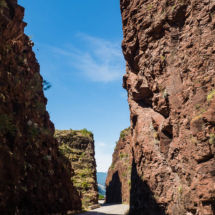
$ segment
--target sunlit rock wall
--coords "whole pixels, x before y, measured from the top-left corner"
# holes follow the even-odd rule
[[[123,34],[122,50],[126,61],[126,73],[123,79],[123,87],[127,90],[131,122],[131,145],[134,161],[132,166],[131,187],[130,214],[134,215],[159,214],[190,214],[215,214],[215,188],[214,184],[215,178],[215,162],[214,158],[215,150],[215,133],[214,129],[215,121],[215,102],[214,95],[215,67],[214,63],[215,57],[215,1],[206,0],[121,0],[120,4],[122,16]]]

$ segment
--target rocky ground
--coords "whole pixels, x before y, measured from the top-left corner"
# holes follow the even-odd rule
[[[58,144],[53,135],[55,130],[53,123],[49,120],[49,115],[46,109],[47,100],[44,96],[43,89],[43,79],[40,74],[40,68],[32,48],[34,44],[29,37],[24,34],[24,28],[27,24],[23,22],[24,8],[18,5],[16,0],[0,0],[0,102],[0,200],[0,214],[14,215],[15,214],[42,214],[61,213],[81,209],[81,202],[78,193],[71,180],[73,170],[67,160],[59,153]]]
[[[74,175],[71,179],[76,187],[80,193],[81,198],[82,202],[82,207],[86,208],[94,204],[98,204],[98,191],[96,173],[96,169],[95,152],[94,145],[93,134],[85,129],[79,131],[71,130],[56,130],[54,135],[58,142],[60,151],[69,161],[71,165],[74,170]]]
[[[131,137],[130,132],[130,128],[123,130],[120,135],[119,141],[116,142],[116,146],[113,154],[113,158],[112,163],[108,171],[108,173],[106,181],[106,203],[129,203],[130,199],[131,177],[131,168],[132,160],[130,144],[130,139]]]
[[[126,60],[126,73],[123,79],[123,87],[127,90],[131,119],[131,146],[134,159],[132,167],[131,186],[131,205],[130,214],[175,214],[199,214],[215,214],[215,189],[214,184],[215,176],[214,172],[215,136],[214,126],[215,122],[214,114],[215,110],[215,91],[214,87],[215,75],[215,67],[214,63],[215,57],[215,2],[208,0],[121,0],[120,4],[122,16],[123,34],[122,50]]]

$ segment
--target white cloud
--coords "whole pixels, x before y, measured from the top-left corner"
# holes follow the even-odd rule
[[[112,160],[112,153],[109,153],[105,152],[98,147],[96,147],[96,151],[95,155],[97,166],[97,172],[107,172],[109,167],[110,167]]]
[[[99,142],[98,145],[104,147],[106,146],[106,144],[102,142]]]
[[[74,67],[80,71],[82,75],[88,78],[93,81],[100,82],[109,82],[118,80],[122,79],[123,75],[125,72],[125,63],[123,55],[121,49],[120,43],[116,43],[99,38],[94,37],[84,34],[78,34],[79,40],[83,41],[84,49],[79,49],[70,44],[67,44],[66,48],[61,48],[46,46],[50,48],[52,52],[58,55],[64,56],[66,63],[70,66]]]

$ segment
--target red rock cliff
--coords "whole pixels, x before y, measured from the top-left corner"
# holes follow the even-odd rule
[[[24,33],[24,28],[27,24],[23,22],[24,8],[18,5],[16,0],[0,0],[0,173],[0,214],[43,214],[62,213],[71,210],[81,209],[81,202],[77,192],[71,181],[72,170],[66,159],[58,152],[58,145],[53,136],[54,132],[54,126],[49,117],[46,107],[47,100],[44,96],[42,82],[43,80],[39,72],[39,65],[32,50],[33,42]]]
[[[92,205],[98,204],[98,191],[96,173],[95,147],[94,144],[93,134],[85,129],[77,131],[71,129],[69,130],[56,130],[55,135],[56,139],[58,140],[60,152],[66,157],[68,158],[71,164],[74,169],[74,175],[71,179],[74,183],[75,186],[81,194],[82,207],[87,208]]]
[[[108,171],[108,174],[106,180],[106,203],[129,203],[130,199],[131,174],[131,168],[132,160],[130,144],[130,139],[131,137],[130,132],[130,128],[129,128],[122,131],[119,139],[120,140],[116,142],[115,152],[114,150],[112,163]]]
[[[215,46],[214,42],[215,36],[215,2],[210,0],[120,0],[121,8],[124,38],[122,44],[122,48],[126,61],[126,73],[123,79],[123,85],[128,93],[131,121],[131,145],[134,159],[132,167],[131,188],[130,214],[145,214],[169,214],[173,215],[184,214],[211,214],[215,214],[215,162],[214,158],[215,150],[215,133],[214,129],[215,121],[215,92],[214,88],[215,74]]]

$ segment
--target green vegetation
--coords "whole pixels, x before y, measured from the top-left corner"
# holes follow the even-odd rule
[[[196,107],[195,108],[196,110],[200,108],[200,106],[202,105],[198,104],[194,106]]]
[[[165,58],[162,54],[160,57],[163,62],[165,59]]]
[[[129,179],[128,184],[130,187],[131,183],[131,180]]]
[[[131,174],[131,166],[129,166],[127,167],[128,173],[129,174]]]
[[[104,195],[99,195],[99,199],[104,199]]]
[[[82,186],[85,190],[89,188],[89,184],[87,182],[83,182],[82,185]]]
[[[45,80],[43,80],[43,90],[45,90],[45,91],[51,88],[52,86],[50,83]]]
[[[210,136],[209,143],[214,145],[215,143],[215,134],[211,133]]]
[[[112,171],[114,168],[114,164],[113,165],[112,163],[110,167]]]
[[[153,5],[151,4],[147,6],[147,10],[148,8],[149,10],[153,8]]]
[[[128,157],[128,154],[126,154],[120,153],[120,159],[122,159]]]
[[[3,7],[8,8],[8,7],[5,1],[4,0],[0,0],[0,7]]]
[[[35,102],[33,105],[33,106],[36,110],[37,111],[40,113],[44,114],[46,110],[45,108],[45,104],[40,102]]]
[[[88,131],[85,127],[82,131],[81,129],[81,133],[85,136],[88,136],[92,137],[93,135],[94,134],[90,131]]]
[[[120,137],[122,139],[122,141],[125,137],[130,131],[130,127],[126,129],[125,128],[122,132],[121,130]]]
[[[195,144],[198,142],[196,137],[191,136],[193,137],[191,137],[191,141],[194,145]]]
[[[209,94],[207,97],[207,101],[209,104],[215,95],[215,90],[213,89]]]
[[[122,176],[125,177],[126,177],[126,173],[122,173]]]
[[[10,116],[6,114],[2,114],[1,116],[0,114],[0,134],[5,134],[3,133],[9,132],[13,135],[14,135],[16,130],[16,126],[14,125],[12,121],[13,121],[13,116]]]
[[[80,173],[81,178],[86,178],[86,177],[85,173]]]
[[[179,194],[182,194],[183,192],[182,186],[180,185],[178,189]]]

